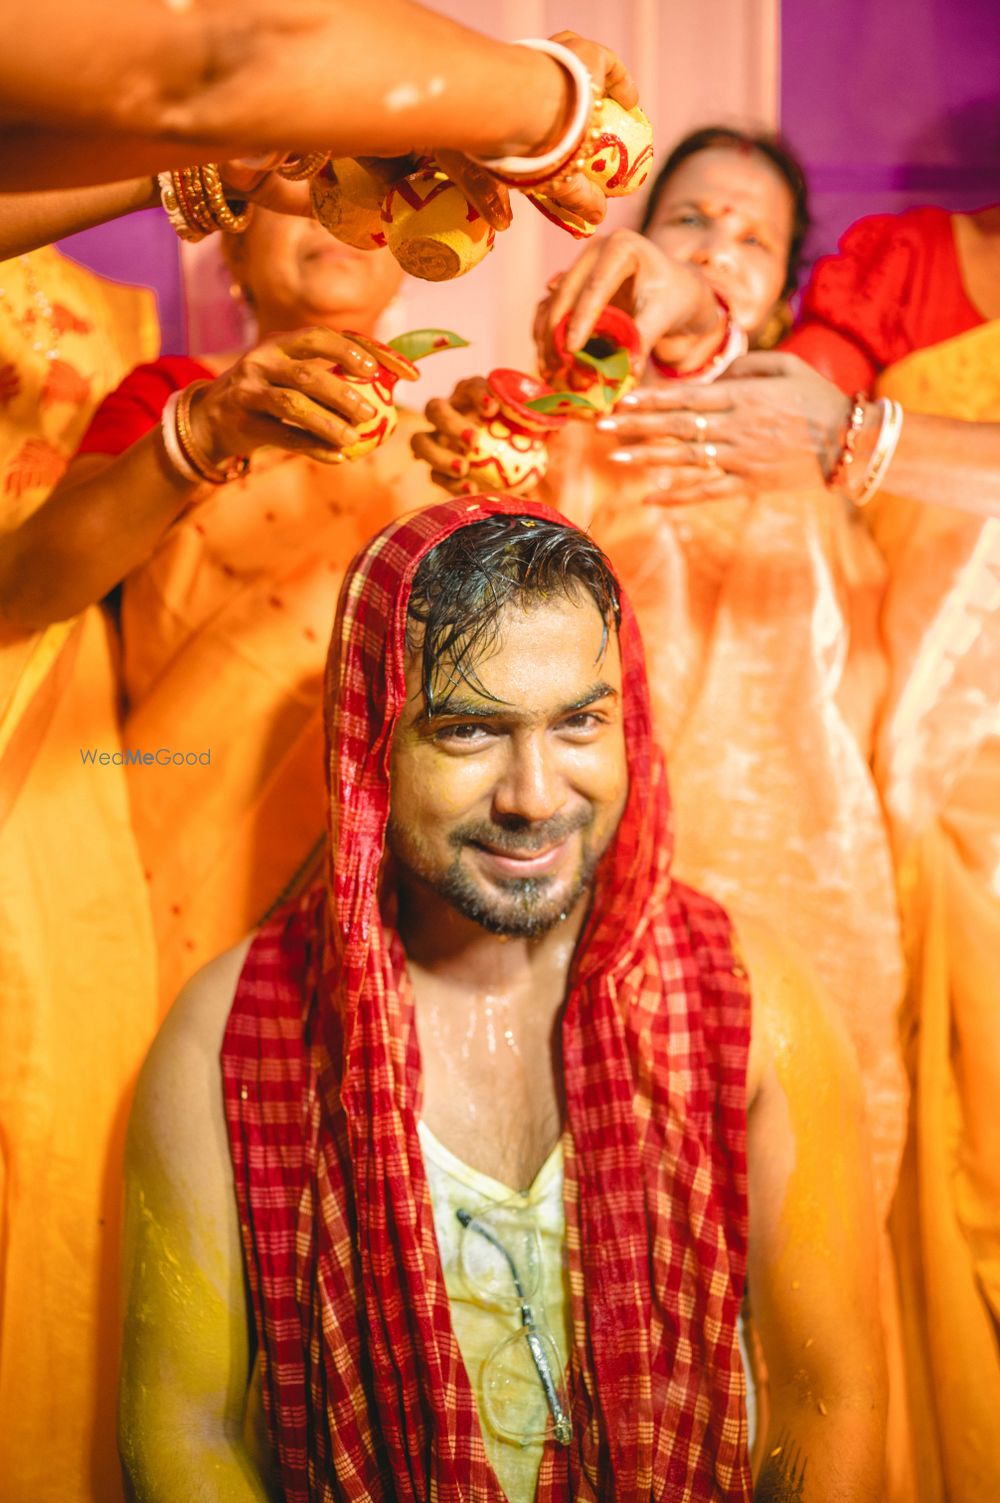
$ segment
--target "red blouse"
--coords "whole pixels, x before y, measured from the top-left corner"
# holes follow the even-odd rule
[[[196,380],[214,379],[214,373],[197,361],[185,356],[164,356],[155,361],[137,366],[104,400],[98,408],[77,450],[78,454],[95,453],[118,456],[158,424],[170,393],[185,388]]]
[[[945,341],[985,322],[963,287],[951,215],[941,208],[926,207],[900,213],[868,216],[851,226],[841,238],[838,252],[817,261],[804,293],[799,321],[781,349],[801,356],[848,392],[869,388],[880,371],[911,352]]]

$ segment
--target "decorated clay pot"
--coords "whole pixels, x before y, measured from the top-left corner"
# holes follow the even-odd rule
[[[556,368],[548,373],[552,388],[584,395],[595,415],[608,412],[635,383],[633,363],[642,350],[638,330],[630,316],[622,310],[609,306],[600,315],[588,340],[581,350],[570,352],[565,343],[570,316],[566,314],[552,333],[557,356]]]
[[[386,186],[352,158],[340,158],[327,163],[311,181],[310,193],[314,216],[335,238],[357,249],[369,250],[385,247],[386,240],[381,220],[381,210]]]
[[[565,424],[565,414],[555,410],[547,413],[533,409],[526,404],[546,398],[559,401],[552,388],[537,378],[510,369],[496,369],[487,378],[487,386],[501,408],[498,414],[475,425],[473,439],[466,452],[468,464],[468,482],[480,491],[511,490],[526,492],[542,480],[547,468],[547,438]]]
[[[374,376],[361,377],[339,363],[330,367],[331,371],[356,389],[360,395],[376,409],[374,416],[363,423],[353,423],[360,436],[355,443],[340,452],[346,460],[354,460],[371,453],[390,437],[398,424],[398,414],[394,399],[394,390],[398,379],[415,380],[420,375],[414,362],[438,351],[467,345],[467,341],[449,331],[438,329],[410,331],[385,344],[371,336],[344,331],[346,337],[378,361],[378,370]]]
[[[388,246],[405,271],[418,278],[434,281],[448,280],[467,273],[482,260],[493,246],[495,232],[446,174],[432,164],[395,183],[383,200],[381,212],[382,226]]]
[[[604,98],[600,109],[597,138],[587,143],[582,172],[610,198],[630,195],[643,186],[647,179],[653,163],[653,132],[648,118],[638,106],[627,111],[612,98]]]

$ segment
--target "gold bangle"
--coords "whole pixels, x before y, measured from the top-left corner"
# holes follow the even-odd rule
[[[213,485],[221,485],[239,478],[248,471],[250,460],[244,456],[235,456],[217,465],[202,451],[194,436],[190,420],[190,412],[193,399],[199,391],[211,384],[208,380],[197,380],[180,392],[175,412],[175,425],[178,442],[186,460],[202,479]]]
[[[826,487],[831,490],[847,485],[848,473],[853,462],[857,439],[866,417],[866,400],[864,391],[858,391],[851,398],[848,420],[837,456],[826,480]]]
[[[206,201],[215,225],[219,230],[232,234],[241,234],[245,232],[252,218],[253,205],[243,200],[235,200],[232,205],[228,200],[222,183],[218,164],[206,163],[201,165],[199,173]]]
[[[175,174],[178,196],[185,209],[189,219],[193,220],[204,233],[211,234],[216,228],[201,179],[199,167],[183,167]]]
[[[276,170],[280,177],[293,181],[302,181],[313,177],[330,161],[331,151],[315,151],[310,153],[289,156]]]

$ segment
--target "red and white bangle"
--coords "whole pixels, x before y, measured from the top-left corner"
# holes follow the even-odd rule
[[[718,349],[703,365],[691,371],[681,371],[658,357],[654,349],[650,354],[650,363],[659,376],[668,380],[680,380],[697,384],[708,384],[723,374],[736,360],[746,354],[748,349],[748,338],[745,330],[735,322],[729,304],[716,293],[717,302],[724,315],[722,340]]]
[[[600,108],[601,100],[597,99],[595,86],[587,67],[571,50],[561,44],[545,39],[522,39],[514,44],[545,53],[559,63],[570,76],[574,86],[574,101],[570,119],[559,141],[549,151],[537,156],[508,156],[490,159],[480,158],[475,159],[502,182],[519,189],[538,187],[562,175],[571,167],[591,128],[591,115]]]

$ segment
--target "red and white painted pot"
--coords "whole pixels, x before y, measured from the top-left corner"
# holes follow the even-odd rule
[[[329,162],[311,179],[310,195],[314,216],[335,238],[357,249],[370,250],[386,247],[386,239],[381,219],[382,204],[385,196],[385,185],[352,158],[341,158]]]
[[[398,424],[398,414],[394,399],[394,390],[398,379],[416,380],[419,374],[415,362],[433,353],[466,345],[467,341],[457,335],[443,329],[422,329],[398,336],[387,345],[371,336],[344,331],[346,337],[363,349],[379,363],[375,376],[361,377],[338,363],[329,368],[351,386],[376,409],[374,416],[365,422],[353,424],[360,438],[348,448],[341,451],[345,459],[354,460],[372,452],[390,437]]]
[[[500,368],[491,372],[487,379],[489,391],[499,404],[500,413],[475,425],[473,439],[467,451],[468,482],[480,491],[513,490],[524,492],[534,487],[545,476],[548,460],[547,439],[565,424],[566,415],[557,412],[543,413],[530,409],[528,402],[555,395],[552,388],[538,378],[513,370]]]
[[[610,306],[601,313],[588,340],[581,351],[569,352],[565,341],[570,315],[566,315],[552,333],[557,356],[556,368],[546,374],[555,391],[568,391],[585,396],[595,416],[608,412],[635,383],[634,366],[641,352],[640,336],[634,320],[622,310]]]
[[[463,275],[479,264],[493,247],[496,232],[449,177],[432,163],[393,185],[385,196],[381,210],[382,227],[388,246],[403,269],[411,275],[427,280],[444,281]]]
[[[627,111],[612,98],[604,98],[599,114],[596,139],[588,142],[583,169],[584,174],[610,198],[627,196],[639,190],[647,180],[653,161],[653,134],[651,124],[642,110],[637,106]]]

